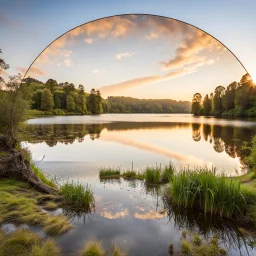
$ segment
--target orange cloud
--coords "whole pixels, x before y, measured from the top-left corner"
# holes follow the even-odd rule
[[[145,38],[149,40],[158,38],[159,36],[159,34],[157,33],[153,33],[153,32],[150,34],[145,36]]]
[[[128,209],[123,210],[125,211],[115,212],[105,211],[101,213],[101,217],[102,216],[108,219],[116,219],[124,217],[127,217],[129,214]]]
[[[192,71],[188,69],[185,70],[183,69],[177,71],[168,73],[162,76],[153,76],[138,78],[133,79],[118,83],[104,86],[99,88],[102,94],[107,95],[109,95],[117,91],[127,90],[128,89],[132,88],[160,82],[169,80],[185,75],[189,73],[192,73]]]
[[[87,38],[83,41],[88,44],[92,44],[93,40],[92,38]]]
[[[41,69],[34,66],[30,67],[26,76],[27,76],[27,77],[32,75],[35,74],[33,75],[38,75],[42,76],[45,75],[45,72]],[[16,69],[22,73],[23,74],[24,74],[28,71],[27,70],[26,68],[17,67]]]
[[[152,210],[150,210],[150,211],[142,213],[138,213],[136,212],[134,213],[134,217],[137,219],[144,220],[148,220],[146,219],[152,220],[165,218],[165,213],[162,213],[156,212]]]

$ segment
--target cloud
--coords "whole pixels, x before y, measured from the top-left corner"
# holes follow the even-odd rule
[[[64,60],[64,65],[67,66],[71,66],[72,61],[70,61],[72,60],[68,58]]]
[[[157,33],[153,33],[153,32],[150,34],[145,36],[146,39],[148,40],[155,39],[159,37],[159,34]]]
[[[99,69],[95,69],[92,71],[94,74],[98,74],[100,72]]]
[[[140,213],[136,212],[134,213],[134,217],[137,219],[143,220],[147,219],[152,220],[165,218],[165,213],[162,213],[156,212],[152,210],[149,211],[144,213]]]
[[[135,53],[131,53],[127,52],[125,53],[120,53],[116,54],[116,58],[117,60],[121,60],[122,58],[131,57],[135,55]]]
[[[88,44],[92,44],[93,40],[92,38],[87,38],[83,40],[85,41],[84,42]]]
[[[175,57],[165,62],[161,62],[165,70],[175,69],[177,68],[184,67],[190,65],[199,64],[197,65],[202,66],[208,63],[209,53],[215,50],[220,51],[224,50],[225,48],[213,38],[209,35],[199,30],[197,30],[192,33],[186,36],[182,41],[175,51]],[[208,50],[208,54],[206,56],[205,54]],[[204,54],[205,55],[199,55]]]
[[[152,76],[137,78],[118,83],[104,86],[99,88],[102,94],[107,95],[109,95],[115,92],[120,91],[126,90],[132,88],[138,87],[154,83],[158,83],[164,81],[170,80],[191,73],[193,73],[193,69],[180,69],[180,70],[167,73],[167,74],[160,76]]]
[[[33,66],[31,67],[30,67],[26,76],[29,77],[27,76],[37,75],[41,76],[45,75],[45,72],[41,69],[34,66]],[[28,71],[27,70],[26,68],[17,67],[16,69],[19,71],[23,74],[24,74]]]
[[[64,58],[65,57],[69,57],[72,53],[72,51],[70,50],[64,50],[63,53]]]
[[[129,214],[128,209],[123,210],[125,211],[115,212],[105,211],[101,213],[101,217],[102,216],[108,219],[116,219],[124,217],[127,217]]]

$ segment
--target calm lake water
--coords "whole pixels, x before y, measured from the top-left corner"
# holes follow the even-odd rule
[[[98,172],[99,166],[112,167],[131,168],[132,162],[134,169],[140,170],[149,165],[165,165],[172,161],[177,167],[214,166],[219,173],[223,172],[227,175],[234,176],[240,175],[246,172],[246,167],[243,163],[243,156],[241,149],[242,141],[249,141],[252,135],[256,134],[256,121],[247,119],[239,120],[216,118],[197,117],[187,114],[107,114],[94,116],[66,116],[39,118],[28,120],[26,129],[33,137],[24,141],[23,145],[28,147],[37,163],[49,176],[56,177],[59,181],[70,179],[90,184],[94,192],[96,203],[96,209],[88,215],[75,215],[68,213],[75,229],[56,239],[62,248],[64,255],[72,255],[82,248],[85,241],[91,238],[102,240],[104,247],[109,251],[114,242],[120,247],[128,252],[128,255],[168,255],[168,245],[173,242],[175,255],[179,255],[182,230],[189,227],[210,238],[214,232],[219,231],[222,237],[222,245],[229,250],[229,255],[256,255],[256,251],[249,246],[249,239],[243,240],[237,228],[230,224],[215,220],[211,223],[196,213],[181,213],[174,209],[167,209],[162,200],[162,194],[164,187],[146,187],[143,181],[113,180],[99,180]]]

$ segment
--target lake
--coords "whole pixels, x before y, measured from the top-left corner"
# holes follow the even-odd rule
[[[110,249],[114,242],[131,255],[168,255],[168,247],[169,243],[174,243],[174,252],[178,255],[180,248],[182,231],[189,227],[207,236],[211,237],[215,231],[220,232],[222,245],[229,250],[230,255],[256,255],[256,251],[247,244],[251,241],[241,236],[238,229],[231,224],[215,220],[210,223],[193,212],[181,213],[175,209],[167,209],[162,199],[163,187],[153,187],[145,186],[143,181],[125,180],[121,178],[116,180],[99,180],[99,167],[119,167],[124,169],[131,168],[140,170],[148,166],[156,165],[162,167],[171,161],[178,169],[182,167],[196,167],[201,166],[216,167],[218,173],[224,173],[229,176],[241,175],[247,172],[241,147],[244,141],[249,141],[252,135],[256,134],[256,121],[248,119],[230,119],[207,117],[195,117],[189,114],[106,114],[92,116],[59,116],[38,118],[27,120],[26,131],[31,135],[29,139],[24,139],[23,145],[31,150],[34,160],[49,176],[54,177],[61,182],[68,179],[90,184],[94,192],[96,203],[95,210],[87,215],[77,215],[66,212],[72,221],[74,229],[55,240],[61,245],[64,255],[74,254],[78,249],[82,247],[85,241],[94,238],[102,241],[105,248]]]

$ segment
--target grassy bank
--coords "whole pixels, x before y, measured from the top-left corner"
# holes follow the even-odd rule
[[[29,225],[41,226],[47,234],[56,235],[60,235],[66,232],[72,228],[72,227],[67,218],[61,215],[53,216],[48,212],[42,210],[49,208],[49,204],[55,205],[55,209],[60,207],[60,203],[61,197],[58,195],[49,195],[41,193],[35,190],[30,186],[24,182],[8,179],[0,179],[0,223],[28,224]]]
[[[237,221],[250,222],[255,223],[256,219],[256,201],[255,188],[249,183],[241,184],[240,180],[236,179],[228,178],[222,175],[216,175],[215,170],[209,170],[206,168],[199,168],[194,170],[186,169],[181,171],[173,176],[169,187],[165,194],[165,199],[171,204],[176,204],[179,208],[196,209],[207,215],[218,216],[221,218],[225,218],[236,219]]]
[[[60,256],[60,250],[54,241],[50,239],[44,240],[38,235],[28,230],[17,230],[10,234],[5,234],[0,231],[0,255],[3,256],[19,255],[20,256]]]

